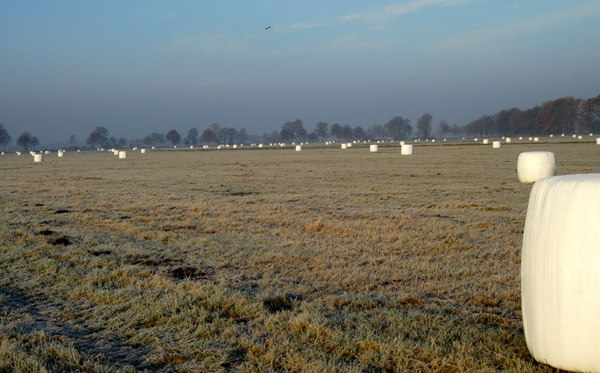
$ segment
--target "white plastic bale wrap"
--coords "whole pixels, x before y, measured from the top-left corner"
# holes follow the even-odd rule
[[[145,154],[146,153],[146,149],[141,149],[140,152],[141,154]]]
[[[296,145],[295,147],[295,151],[296,151],[298,152],[302,150],[302,146],[300,145]]]
[[[510,142],[512,141],[510,137],[508,137],[504,140],[508,143],[512,143]]]
[[[341,149],[347,149],[347,144],[341,144]]]
[[[127,157],[127,152],[125,151],[119,151],[118,154],[118,158],[121,159],[126,159]]]
[[[524,332],[527,346],[535,359],[560,369],[580,371],[600,371],[600,234],[598,230],[600,219],[600,174],[586,174],[551,177],[539,181],[532,187],[524,230],[521,266],[521,291]]]
[[[483,139],[483,144],[485,145],[489,144],[489,140],[487,139]]]
[[[39,163],[43,162],[44,158],[44,156],[41,152],[40,154],[34,154],[33,158],[35,163]]]
[[[413,145],[409,144],[408,144],[401,146],[401,155],[413,155]]]
[[[501,142],[499,141],[493,141],[492,146],[493,144],[493,148],[501,148]]]
[[[554,153],[547,151],[535,151],[533,152],[526,152],[519,154],[517,165],[517,174],[518,178],[521,183],[532,183],[538,180],[546,177],[555,176],[557,167],[556,158]]]
[[[63,151],[58,151],[57,156],[60,158],[62,158],[64,155]]]
[[[600,145],[600,138],[597,138],[596,140],[596,144]]]
[[[370,145],[370,152],[378,152],[378,145]]]

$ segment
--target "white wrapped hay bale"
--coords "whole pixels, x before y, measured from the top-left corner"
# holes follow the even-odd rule
[[[600,220],[600,174],[587,174],[552,177],[541,180],[532,187],[524,230],[521,266],[521,289],[523,324],[526,343],[534,359],[560,369],[576,371],[600,371],[600,236],[597,231]]]
[[[341,143],[341,149],[347,149],[347,144],[343,143],[342,145]]]
[[[512,141],[510,137],[506,137],[505,141],[507,142],[505,143],[511,143],[511,141]]]
[[[517,174],[518,178],[521,183],[533,183],[540,179],[556,175],[557,164],[555,155],[553,152],[545,151],[536,151],[532,152],[526,152],[519,154],[517,165]]]
[[[118,154],[119,159],[126,159],[127,157],[127,152],[125,151],[119,151]]]
[[[492,145],[494,146],[492,147],[496,149],[501,148],[501,142],[499,141],[493,141]]]
[[[302,146],[300,145],[296,145],[295,148],[296,151],[298,152],[302,150]]]
[[[408,144],[401,146],[401,155],[413,155],[413,145],[409,144]]]
[[[375,145],[370,145],[370,152],[378,152],[378,145],[374,144]]]
[[[580,134],[578,137],[579,140],[582,140],[583,138],[582,134],[581,136]]]
[[[59,158],[62,158],[64,156],[64,152],[62,151],[58,151],[58,153],[57,153]]]
[[[597,138],[596,140],[596,144],[600,145],[600,138]]]
[[[142,148],[140,151],[141,154],[145,154],[146,153],[146,149]]]
[[[403,146],[405,145],[405,141],[400,141],[400,145]]]
[[[539,138],[538,137],[534,137],[533,141],[535,142],[539,142]]]
[[[34,161],[35,163],[39,163],[43,162],[44,158],[44,156],[41,152],[40,154],[37,154],[33,155]]]
[[[352,143],[348,142],[350,143],[347,143],[347,147],[349,148],[352,147]]]
[[[489,140],[487,139],[483,139],[483,142],[481,142],[485,145],[489,144]]]
[[[263,148],[264,145],[263,144],[259,144],[258,146],[259,148]]]

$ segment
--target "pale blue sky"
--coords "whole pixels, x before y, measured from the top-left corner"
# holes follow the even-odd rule
[[[155,131],[164,133],[174,128],[184,135],[191,126],[202,130],[214,122],[259,134],[279,128],[285,121],[301,119],[309,132],[319,120],[367,127],[384,123],[396,114],[415,120],[426,111],[433,115],[435,125],[442,120],[462,125],[480,116],[511,107],[527,108],[555,98],[570,96],[586,98],[600,94],[600,1],[417,0],[399,1],[309,1],[260,0],[256,1],[72,0],[0,0],[0,118],[14,139],[27,129],[44,142],[66,141],[74,133],[82,144],[95,126],[105,126],[114,137],[140,138]]]

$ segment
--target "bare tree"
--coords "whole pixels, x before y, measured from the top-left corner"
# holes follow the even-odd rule
[[[172,145],[176,145],[180,143],[181,140],[181,136],[174,128],[167,133],[165,137]]]
[[[328,123],[324,122],[320,122],[316,124],[314,131],[315,134],[321,138],[321,142],[325,142],[324,141],[328,133]]]
[[[7,145],[12,141],[11,136],[10,136],[5,128],[3,123],[0,123],[0,144],[3,145],[3,151],[5,151],[6,145]]]
[[[96,129],[90,133],[90,134],[87,140],[86,139],[86,144],[93,146],[91,147],[99,146],[103,147],[107,145],[109,140],[108,131],[105,127],[96,127]]]
[[[18,137],[17,141],[16,141],[18,145],[22,147],[25,151],[29,150],[29,147],[34,148],[39,145],[39,140],[34,136],[27,131],[26,131]]]
[[[195,145],[198,143],[199,135],[197,128],[193,127],[188,132],[186,139],[186,143],[188,144]]]
[[[417,124],[417,136],[427,138],[430,136],[431,132],[432,126],[431,127],[432,118],[431,114],[427,113],[425,113],[418,119]]]

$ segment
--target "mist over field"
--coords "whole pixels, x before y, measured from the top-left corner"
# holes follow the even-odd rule
[[[194,126],[201,131],[215,123],[259,136],[281,128],[285,122],[302,119],[309,132],[319,122],[366,128],[383,124],[397,115],[415,122],[425,113],[433,115],[435,128],[442,121],[462,127],[486,114],[491,115],[505,109],[517,108],[524,110],[565,96],[586,99],[598,96],[600,52],[595,46],[600,8],[596,1],[532,1],[524,2],[478,0],[351,1],[284,3],[270,1],[221,3],[216,1],[168,3],[157,1],[45,1],[4,1],[0,6],[0,46],[4,52],[1,60],[0,119],[14,140],[27,130],[46,145],[65,146],[73,134],[81,147],[95,127],[106,127],[114,138],[141,139],[154,132],[164,134],[173,128],[183,135]]]

